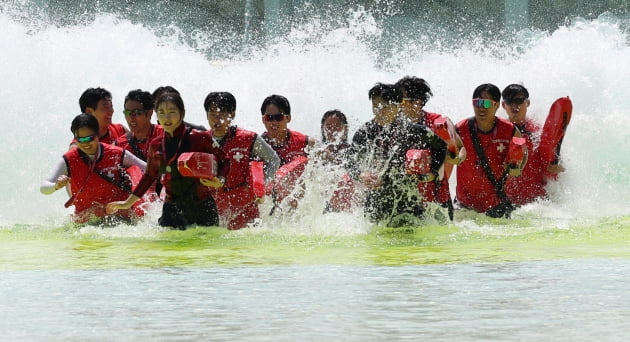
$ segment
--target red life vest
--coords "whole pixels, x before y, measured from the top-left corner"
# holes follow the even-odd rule
[[[451,198],[449,186],[448,177],[444,176],[442,180],[436,179],[435,181],[427,182],[419,182],[418,187],[419,191],[427,202],[433,202],[441,204],[450,202]],[[433,131],[435,131],[435,121],[443,116],[437,113],[425,112],[421,124],[422,124],[428,127]],[[448,167],[452,168],[452,164],[445,163],[444,168]],[[450,172],[445,172],[445,175],[450,174]]]
[[[526,141],[528,152],[528,160],[522,172],[521,176],[517,177],[509,177],[505,185],[505,190],[506,194],[512,203],[519,205],[527,204],[541,197],[545,197],[547,194],[544,187],[546,183],[545,177],[546,171],[546,165],[543,166],[536,149],[537,148],[540,131],[540,127],[527,118],[524,126],[519,128]]]
[[[231,127],[221,143],[221,148],[226,158],[222,163],[220,173],[226,178],[223,187],[217,189],[213,189],[213,194],[220,216],[228,221],[227,225],[229,229],[239,229],[245,227],[246,224],[259,216],[258,206],[254,203],[256,197],[251,186],[247,181],[250,170],[251,153],[256,136],[256,133],[236,127]]]
[[[468,126],[468,118],[459,122],[456,126],[467,152],[467,158],[457,167],[457,178],[456,195],[457,201],[465,207],[471,208],[479,212],[484,212],[493,207],[497,206],[501,202],[496,192],[495,187],[486,175],[478,157],[471,137],[471,133]],[[500,118],[495,118],[495,126],[490,133],[483,133],[477,130],[477,135],[482,146],[495,179],[500,180],[504,172],[503,165],[505,161],[510,141],[515,131],[515,126],[508,121]]]
[[[92,163],[87,156],[76,147],[70,150],[63,155],[68,171],[75,210],[75,222],[86,222],[92,214],[97,217],[106,217],[105,206],[108,202],[126,200],[131,191],[131,181],[122,165],[125,151],[119,147],[107,144],[100,144],[100,155]],[[130,217],[133,210],[125,210],[118,213],[120,215]]]
[[[287,130],[287,138],[284,144],[280,146],[273,145],[269,140],[266,133],[263,133],[262,137],[276,152],[280,158],[282,165],[286,164],[294,160],[296,157],[301,156],[307,157],[309,155],[305,152],[308,142],[308,136],[302,133],[295,131]]]

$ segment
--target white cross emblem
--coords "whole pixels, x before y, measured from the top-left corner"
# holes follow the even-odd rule
[[[233,159],[237,161],[237,162],[241,162],[239,161],[245,156],[240,152],[238,152],[234,154]]]
[[[505,150],[506,147],[505,146],[503,143],[501,143],[497,146],[497,150],[501,153]]]

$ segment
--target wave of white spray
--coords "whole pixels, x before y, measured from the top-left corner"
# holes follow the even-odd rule
[[[1,137],[2,191],[0,225],[28,224],[57,225],[67,222],[68,210],[61,207],[67,197],[61,191],[49,197],[38,194],[39,183],[65,150],[70,139],[69,123],[78,112],[78,97],[85,88],[99,86],[109,89],[114,95],[115,121],[123,123],[122,100],[129,90],[139,88],[151,91],[158,86],[169,84],[180,90],[186,103],[188,122],[206,123],[202,104],[207,92],[222,90],[233,92],[238,100],[236,124],[258,132],[263,132],[259,111],[261,101],[271,93],[284,94],[291,101],[293,117],[290,127],[319,138],[319,120],[326,110],[337,108],[349,115],[352,131],[372,116],[367,91],[376,81],[393,82],[405,75],[416,75],[429,80],[435,95],[428,103],[427,110],[448,114],[455,122],[471,115],[470,97],[477,84],[492,82],[501,88],[510,83],[523,81],[530,91],[532,102],[529,112],[541,121],[555,98],[569,95],[574,103],[573,119],[563,146],[563,162],[567,169],[559,182],[551,187],[553,202],[528,206],[514,214],[585,218],[628,215],[630,161],[624,156],[629,144],[625,137],[629,127],[625,113],[630,104],[627,94],[629,49],[626,36],[615,19],[603,17],[594,21],[577,22],[552,33],[523,32],[514,47],[502,54],[489,45],[485,54],[476,47],[460,47],[447,53],[433,51],[430,46],[400,47],[405,53],[383,62],[368,42],[380,35],[378,23],[367,13],[349,15],[347,27],[319,34],[316,44],[308,39],[313,24],[293,30],[288,39],[231,61],[208,61],[204,55],[181,43],[176,34],[171,37],[158,37],[151,29],[108,15],[100,15],[90,25],[70,27],[45,27],[36,30],[0,12],[1,44],[5,49],[0,65],[4,85],[0,102],[7,128]],[[318,209],[295,225],[296,229],[308,222],[328,220]]]

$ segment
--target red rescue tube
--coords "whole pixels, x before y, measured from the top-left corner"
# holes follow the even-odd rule
[[[308,161],[308,158],[303,156],[298,156],[292,161],[280,167],[276,172],[273,189],[274,199],[278,204],[280,202],[292,192],[295,187],[298,180],[302,174]]]
[[[265,189],[264,168],[263,170],[264,163],[260,161],[251,161],[250,164],[250,171],[248,179],[248,183],[251,187],[254,194],[257,198],[262,198],[265,194]]]
[[[544,124],[540,138],[540,143],[537,151],[540,159],[543,165],[547,165],[551,163],[557,163],[559,158],[561,144],[567,127],[570,122],[572,113],[572,103],[569,97],[563,97],[556,100],[552,105],[548,116]]]

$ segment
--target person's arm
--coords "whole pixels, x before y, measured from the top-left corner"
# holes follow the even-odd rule
[[[257,135],[254,141],[252,149],[252,155],[253,159],[258,159],[263,161],[265,165],[264,166],[265,182],[267,183],[271,182],[275,179],[275,175],[277,170],[280,166],[281,162],[279,157],[272,147],[264,141],[261,137]]]
[[[128,151],[125,151],[123,159],[123,167],[127,168],[133,166],[138,166],[144,173],[146,169],[146,162],[142,160],[133,154]]]
[[[446,162],[456,165],[458,165],[466,159],[467,153],[462,140],[455,126],[450,119],[447,118],[447,123],[453,134],[453,137],[458,150],[458,155],[454,158],[452,158],[447,154]]]
[[[64,159],[62,157],[60,160],[50,173],[47,178],[43,180],[40,186],[40,192],[47,195],[53,193],[57,190],[62,188],[69,182],[67,166]]]

